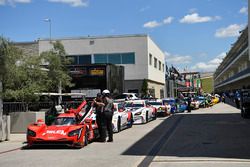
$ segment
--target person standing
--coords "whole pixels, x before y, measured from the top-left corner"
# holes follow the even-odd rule
[[[189,95],[187,100],[188,104],[187,108],[189,113],[190,111],[191,113],[191,104],[192,98],[191,100],[191,95]]]
[[[103,95],[103,103],[105,104],[104,109],[104,120],[105,120],[104,122],[106,123],[106,127],[108,132],[108,138],[107,142],[113,142],[113,133],[112,120],[114,109],[113,99],[112,99],[110,95],[110,91],[106,89],[105,90],[104,89],[102,93]],[[106,136],[105,137],[106,139]]]
[[[96,140],[100,142],[105,142],[106,140],[106,127],[104,114],[103,109],[105,105],[103,102],[102,98],[102,94],[100,93],[98,93],[92,104],[93,107],[95,107],[96,115],[96,120],[98,128],[99,134],[100,135],[98,139]]]

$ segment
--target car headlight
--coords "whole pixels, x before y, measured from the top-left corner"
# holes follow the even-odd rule
[[[71,137],[77,135],[78,135],[78,140],[80,138],[82,130],[82,128],[74,130],[73,130],[68,133],[68,136]]]
[[[135,113],[135,115],[141,115],[142,113],[143,112],[139,112]]]
[[[30,136],[35,137],[36,136],[36,132],[33,131],[29,129],[27,129],[27,135]]]

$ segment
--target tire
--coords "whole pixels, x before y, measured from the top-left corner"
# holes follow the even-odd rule
[[[88,136],[89,132],[89,131],[90,130],[86,129],[84,137],[84,146],[87,146],[89,142],[88,139],[89,134]]]
[[[119,116],[117,124],[117,132],[120,132],[121,130],[121,120]]]
[[[131,113],[131,117],[129,121],[129,125],[128,128],[132,128],[133,124],[133,117]]]
[[[146,113],[146,122],[144,123],[148,123],[149,120],[148,115],[148,110]]]

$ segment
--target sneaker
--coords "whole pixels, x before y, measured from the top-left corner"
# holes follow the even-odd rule
[[[109,139],[109,140],[106,141],[108,142],[113,142],[113,139]]]

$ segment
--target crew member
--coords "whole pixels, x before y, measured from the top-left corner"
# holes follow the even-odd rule
[[[103,90],[102,95],[103,93],[103,103],[105,104],[104,109],[104,120],[105,120],[104,122],[106,123],[106,127],[108,132],[108,138],[107,142],[113,142],[113,135],[112,120],[114,107],[113,100],[110,95],[110,91],[106,89],[107,90]]]
[[[98,139],[96,139],[100,142],[105,142],[106,140],[106,125],[103,111],[104,105],[102,98],[102,94],[100,93],[98,93],[92,104],[95,108],[96,114],[96,120],[98,127],[99,135],[100,135]]]

